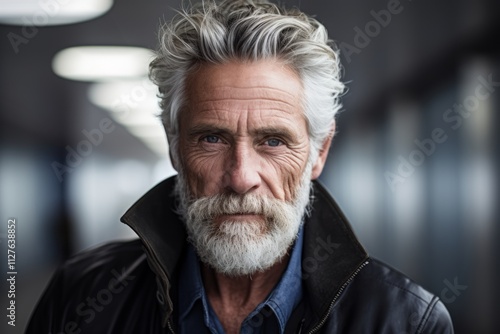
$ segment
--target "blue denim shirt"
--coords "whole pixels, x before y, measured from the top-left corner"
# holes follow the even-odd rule
[[[299,303],[302,297],[301,262],[303,238],[303,225],[294,244],[287,268],[279,281],[267,298],[252,311],[242,323],[240,333],[244,334],[275,333],[284,333],[287,322],[293,310]],[[217,316],[209,303],[203,284],[200,269],[200,263],[193,246],[189,244],[185,260],[180,269],[179,286],[179,329],[182,334],[198,333],[203,334],[223,334],[224,330]]]

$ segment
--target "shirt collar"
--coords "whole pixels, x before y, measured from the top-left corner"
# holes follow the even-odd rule
[[[266,300],[257,307],[255,311],[250,314],[247,319],[251,319],[256,314],[262,310],[265,306],[269,307],[274,313],[278,321],[280,328],[280,332],[283,333],[289,318],[296,306],[298,305],[302,298],[302,268],[301,264],[303,241],[303,224],[299,230],[296,240],[291,253],[289,263],[279,282],[272,291]]]
[[[271,292],[265,301],[258,305],[254,311],[250,313],[241,326],[245,326],[245,322],[260,312],[265,307],[269,307],[273,312],[280,327],[280,332],[283,333],[287,322],[293,310],[299,303],[302,297],[301,262],[303,239],[303,226],[301,226],[290,256],[288,265],[280,280]],[[179,321],[182,322],[192,310],[197,301],[201,300],[203,307],[203,313],[205,324],[212,323],[209,318],[213,312],[210,312],[210,306],[207,299],[202,280],[200,269],[200,263],[193,246],[189,244],[186,251],[185,260],[180,269],[179,286],[179,295],[183,297],[179,301]]]
[[[181,322],[191,310],[198,299],[204,300],[206,295],[203,284],[200,270],[199,261],[194,248],[189,242],[188,244],[185,257],[185,260],[181,266],[179,280],[179,296],[183,296],[179,300],[179,318]]]

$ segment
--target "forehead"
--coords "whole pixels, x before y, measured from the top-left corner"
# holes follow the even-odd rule
[[[186,83],[187,103],[188,108],[191,112],[196,111],[198,117],[208,116],[215,111],[223,112],[252,111],[259,111],[259,116],[264,117],[272,115],[279,116],[298,116],[303,117],[303,108],[302,104],[303,90],[300,78],[295,72],[281,62],[274,60],[252,62],[235,62],[213,65],[203,65],[188,76]]]

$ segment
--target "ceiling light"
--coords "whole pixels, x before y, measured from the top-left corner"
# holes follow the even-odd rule
[[[162,124],[158,124],[153,126],[149,125],[143,126],[131,126],[127,127],[129,131],[137,137],[142,138],[156,139],[160,139],[164,141],[166,137],[164,128],[160,125]]]
[[[91,102],[100,107],[111,111],[121,113],[129,109],[144,109],[153,110],[158,114],[160,110],[158,97],[156,95],[158,88],[145,77],[140,80],[132,80],[95,83],[89,86],[88,95]]]
[[[143,143],[161,158],[167,158],[168,156],[168,146],[167,142],[166,137],[164,134],[161,138],[159,137],[142,137],[140,138]]]
[[[151,50],[138,47],[110,46],[80,46],[62,50],[55,55],[52,64],[53,69],[56,74],[64,78],[83,81],[98,81],[122,79],[143,77],[147,75],[149,62],[152,60],[153,54]]]
[[[13,25],[32,26],[40,27],[45,26],[69,24],[85,21],[98,17],[109,11],[113,4],[113,0],[55,0],[51,1],[29,0],[2,0],[0,3],[0,23]]]
[[[149,148],[160,157],[167,157],[167,145],[165,132],[158,115],[160,111],[156,94],[156,87],[146,77],[141,80],[95,83],[89,86],[88,97],[92,103],[110,112],[111,117],[116,121],[124,126],[131,134],[139,139]]]
[[[89,86],[88,93],[89,100],[94,104],[106,110],[111,112],[111,116],[118,122],[126,126],[140,126],[151,125],[162,126],[158,116],[160,113],[159,101],[156,95],[156,87],[146,77],[141,80],[125,81],[95,83]]]

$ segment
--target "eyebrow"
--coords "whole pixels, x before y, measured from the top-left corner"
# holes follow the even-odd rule
[[[296,135],[289,129],[285,127],[279,127],[272,126],[255,129],[250,131],[250,135],[262,137],[266,137],[275,136],[283,138],[287,140],[292,141],[296,140]],[[235,135],[234,131],[231,129],[223,127],[217,125],[205,124],[200,124],[194,126],[188,130],[188,136],[195,136],[209,133],[220,134],[224,134]]]
[[[252,131],[251,132],[252,135],[258,135],[256,136],[266,137],[275,136],[283,138],[289,141],[294,141],[292,140],[296,139],[296,135],[289,129],[284,127],[265,127],[263,128],[259,128]]]
[[[194,126],[188,130],[188,135],[191,136],[195,136],[203,134],[212,133],[220,134],[224,133],[231,134],[233,133],[233,131],[229,129],[224,127],[207,124],[200,124]]]

